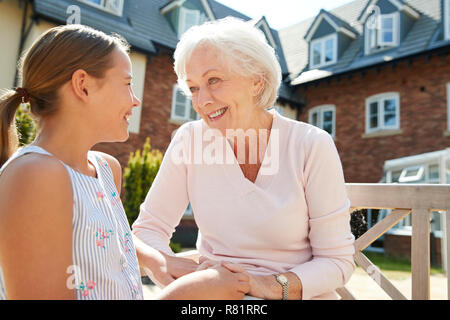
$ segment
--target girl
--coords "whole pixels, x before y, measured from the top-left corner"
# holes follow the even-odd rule
[[[120,200],[121,170],[119,162],[110,155],[89,150],[98,142],[127,141],[129,120],[132,109],[141,103],[131,89],[131,62],[128,56],[129,46],[119,35],[110,36],[88,27],[79,25],[68,25],[53,28],[44,33],[32,46],[21,61],[20,68],[22,87],[15,90],[5,90],[0,99],[0,298],[19,299],[143,299],[139,266],[134,244],[137,239],[133,238]],[[237,269],[231,271],[221,266],[195,273],[175,281],[161,293],[160,298],[208,298],[208,290],[201,290],[207,285],[212,285],[219,298],[241,298],[248,290],[248,277]],[[38,124],[38,135],[33,143],[16,151],[17,140],[14,123],[15,112],[21,103],[28,103]],[[186,295],[187,289],[194,284],[196,295]],[[187,262],[191,266],[187,273],[196,269],[197,263]]]

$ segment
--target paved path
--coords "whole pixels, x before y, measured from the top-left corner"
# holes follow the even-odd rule
[[[346,286],[354,295],[357,299],[366,300],[385,300],[390,298],[361,268],[357,268]],[[447,279],[444,275],[438,274],[440,275],[432,275],[430,279],[431,300],[447,300]],[[397,288],[409,299],[411,299],[411,276],[402,272],[397,273],[393,272],[386,275]],[[154,285],[143,285],[144,295],[144,299],[154,299],[155,295],[160,289]],[[388,276],[392,274],[392,279]]]

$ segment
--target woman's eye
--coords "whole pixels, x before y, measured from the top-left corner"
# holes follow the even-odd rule
[[[210,78],[208,81],[209,84],[214,84],[218,82],[219,82],[220,79],[216,77],[212,77],[214,78]]]
[[[194,87],[190,87],[189,89],[191,93],[195,93],[197,90],[198,89]]]

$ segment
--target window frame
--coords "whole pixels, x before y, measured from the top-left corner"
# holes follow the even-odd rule
[[[400,129],[400,96],[398,92],[387,92],[389,93],[384,93],[373,95],[367,98],[366,97],[365,114],[366,119],[365,124],[365,130],[366,134],[376,132],[388,130],[396,130]],[[379,103],[393,99],[396,101],[396,107],[395,111],[396,115],[396,121],[395,125],[389,126],[384,125],[384,103]],[[377,118],[377,122],[378,126],[375,128],[370,128],[370,104],[375,103],[373,102],[378,102]]]
[[[447,94],[447,130],[450,131],[450,82],[446,84]]]
[[[444,28],[444,39],[446,40],[450,40],[450,0],[444,0],[444,24],[443,22]]]
[[[180,91],[184,96],[184,93],[180,87],[176,83],[173,88],[172,98],[171,111],[171,120],[183,122],[186,122],[198,120],[200,118],[198,113],[196,111],[196,118],[194,119],[190,118],[191,108],[193,109],[192,102],[192,100],[190,96],[185,95],[186,100],[185,102],[184,117],[179,116],[175,113],[175,109],[177,100],[176,98],[177,96],[177,92]]]
[[[310,109],[309,112],[308,119],[308,123],[313,125],[323,130],[325,130],[323,127],[323,118],[324,113],[328,111],[332,111],[332,131],[330,134],[334,139],[336,136],[336,109],[335,105],[329,104],[325,104],[327,105],[320,105]],[[312,118],[315,113],[317,113],[317,124],[313,124],[312,122]]]
[[[365,53],[366,55],[394,48],[398,46],[400,41],[400,17],[399,12],[393,12],[395,13],[379,15],[377,19],[375,29],[369,28],[369,21],[366,22],[364,27],[365,49]],[[382,24],[383,18],[389,18],[391,17],[393,18],[393,22],[392,31],[393,37],[392,42],[387,42],[383,41],[383,29]],[[373,38],[369,36],[371,30],[375,30],[376,34],[375,38],[376,42],[374,46],[372,46]]]
[[[100,5],[93,2],[89,0],[78,0],[78,1],[93,7],[109,13],[117,16],[122,17],[123,15],[124,0],[118,0],[116,1],[120,1],[120,5],[117,11],[106,6],[106,1],[108,0],[100,0],[101,2],[101,4]]]
[[[201,16],[200,11],[199,11],[195,9],[191,9],[183,7],[180,7],[178,21],[178,35],[180,38],[182,34],[188,30],[188,28],[186,28],[186,15],[190,13],[191,14],[195,13],[196,17],[196,23],[193,25],[189,27],[189,28],[200,23]]]
[[[310,69],[312,69],[331,65],[336,63],[337,61],[338,49],[338,44],[337,33],[335,33],[330,35],[315,39],[310,42]],[[332,39],[334,43],[333,54],[333,58],[330,62],[325,62],[325,52],[326,48],[325,45],[326,41],[330,40],[331,39]],[[318,64],[314,64],[313,48],[316,43],[321,43],[321,54],[320,61]]]
[[[399,18],[398,12],[395,13],[382,15],[380,17],[380,31],[378,34],[378,43],[383,47],[389,46],[390,47],[394,47],[398,45],[398,40],[399,20],[398,22]],[[383,41],[383,18],[392,18],[392,42]]]

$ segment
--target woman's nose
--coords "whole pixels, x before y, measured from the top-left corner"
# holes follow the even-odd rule
[[[205,107],[209,104],[212,103],[212,99],[213,100],[209,91],[207,88],[201,88],[198,90],[197,97],[197,105],[201,108]]]

